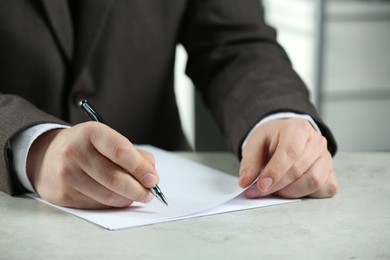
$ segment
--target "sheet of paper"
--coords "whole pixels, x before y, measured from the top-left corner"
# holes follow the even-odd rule
[[[188,218],[259,207],[295,202],[296,200],[287,200],[275,198],[267,198],[252,200],[245,199],[242,194],[242,189],[237,185],[238,177],[233,176],[223,172],[192,161],[166,151],[150,146],[142,146],[142,148],[154,154],[156,162],[156,167],[160,177],[160,187],[168,201],[169,208],[156,199],[147,204],[139,203],[133,203],[130,207],[123,209],[95,210],[80,210],[56,206],[46,202],[33,194],[28,195],[34,198],[60,209],[110,230],[116,230]]]

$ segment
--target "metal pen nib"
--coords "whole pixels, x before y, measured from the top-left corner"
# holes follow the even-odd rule
[[[163,203],[167,206],[168,206],[167,200],[166,199],[164,195],[161,191],[159,187],[157,186],[159,185],[156,185],[150,189],[151,193],[156,197]]]

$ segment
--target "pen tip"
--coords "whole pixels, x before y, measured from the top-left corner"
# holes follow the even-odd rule
[[[162,203],[164,203],[168,208],[168,203],[163,194],[159,194],[161,195],[158,197]]]
[[[161,191],[159,187],[157,186],[159,185],[155,185],[155,186],[151,188],[151,190],[152,194],[156,197],[163,203],[167,206],[168,206],[168,203],[164,195]]]

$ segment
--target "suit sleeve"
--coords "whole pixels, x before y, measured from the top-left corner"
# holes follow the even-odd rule
[[[13,171],[12,162],[11,141],[12,137],[16,135],[28,127],[43,123],[54,123],[65,124],[64,122],[40,110],[22,98],[14,95],[6,95],[0,93],[0,147],[0,190],[12,195],[20,192],[22,188]]]
[[[276,41],[276,32],[264,23],[262,7],[259,0],[212,0],[208,1],[194,0],[189,2],[180,35],[180,39],[188,53],[188,60],[186,72],[200,92],[206,105],[216,119],[228,142],[229,147],[239,156],[241,144],[248,133],[256,123],[266,116],[280,112],[291,112],[310,115],[316,122],[327,139],[329,151],[334,155],[337,148],[336,143],[329,129],[324,123],[309,100],[309,94],[308,90],[303,82],[293,69],[291,64],[285,52]]]

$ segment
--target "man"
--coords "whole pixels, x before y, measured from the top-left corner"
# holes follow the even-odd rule
[[[135,1],[113,0],[48,0],[34,1],[19,0],[0,2],[0,125],[0,189],[13,195],[27,189],[35,191],[43,198],[58,205],[80,208],[124,207],[135,201],[149,202],[153,198],[147,189],[159,182],[152,155],[135,147],[132,143],[147,143],[169,150],[189,149],[180,126],[173,88],[173,67],[176,44],[182,43],[189,55],[187,71],[222,130],[231,149],[241,160],[239,186],[247,187],[260,177],[245,193],[250,199],[274,193],[284,197],[331,197],[337,192],[337,181],[333,171],[332,156],[336,150],[335,141],[309,101],[307,89],[292,69],[285,53],[276,42],[274,31],[265,25],[259,0],[171,0],[159,1],[151,0]],[[95,122],[82,123],[86,117],[75,105],[81,98],[88,98],[113,128]]]

